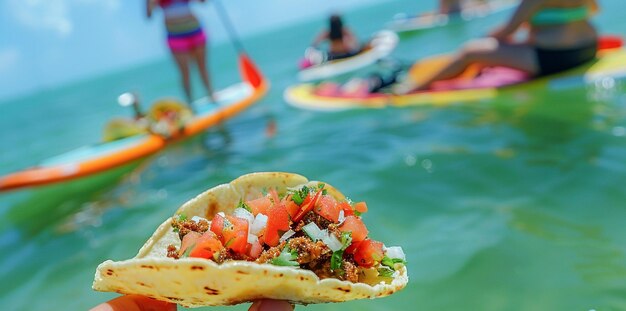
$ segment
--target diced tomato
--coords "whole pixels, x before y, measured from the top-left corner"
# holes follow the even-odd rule
[[[215,255],[222,251],[224,247],[220,241],[214,233],[210,231],[208,231],[198,238],[194,246],[189,255],[189,257],[195,257],[200,258],[213,259]]]
[[[354,204],[354,210],[355,210],[361,213],[366,213],[368,211],[367,204],[364,202],[358,202]]]
[[[357,242],[353,241],[352,242],[348,248],[344,251],[346,254],[350,254],[354,255],[354,254],[357,250],[361,242]]]
[[[271,199],[265,196],[260,198],[248,201],[246,203],[250,208],[252,212],[252,214],[256,216],[259,213],[266,215],[268,214],[268,209],[272,204]]]
[[[354,212],[353,208],[349,203],[344,201],[345,202],[342,202],[338,203],[338,207],[339,209],[344,211],[344,215],[345,217],[355,215]]]
[[[226,215],[226,219],[217,213],[212,221],[210,230],[216,234],[225,247],[241,254],[246,253],[248,229],[249,224],[247,220],[239,218],[234,216]]]
[[[328,220],[336,224],[338,221],[340,210],[335,199],[329,195],[322,195],[315,206],[314,211],[316,213]]]
[[[289,220],[289,215],[286,208],[284,204],[279,203],[270,207],[269,209],[267,225],[264,236],[264,240],[266,244],[273,247],[278,245],[281,234],[289,230],[290,229]]]
[[[210,231],[214,232],[218,237],[219,239],[223,241],[223,237],[222,230],[223,232],[224,222],[225,218],[219,214],[216,214],[212,220],[211,222]]]
[[[291,200],[291,194],[283,199],[283,203],[285,206],[290,217],[291,218],[293,219],[300,209],[300,206],[299,206],[294,202]]]
[[[249,244],[248,248],[249,247],[248,255],[253,259],[257,259],[259,257],[263,250],[263,248],[262,244],[258,241],[253,242],[255,243]]]
[[[383,243],[375,241],[368,239],[360,242],[357,250],[354,255],[354,260],[358,266],[367,268],[372,267],[380,263],[384,256],[383,247]]]
[[[273,204],[276,204],[280,202],[280,198],[279,197],[276,189],[274,188],[270,188],[268,192],[268,195],[271,200]]]
[[[360,218],[356,216],[347,216],[343,223],[339,227],[338,229],[343,232],[352,232],[352,240],[356,242],[363,241],[367,236],[368,230]]]
[[[187,233],[183,238],[180,249],[178,253],[179,256],[182,256],[188,248],[193,247],[196,242],[201,235],[200,233],[194,231],[190,231],[192,232]]]
[[[322,193],[322,190],[319,190],[312,198],[310,193],[305,200],[303,202],[299,211],[293,219],[294,222],[297,222],[301,220],[307,213],[313,209],[316,203],[319,199]]]

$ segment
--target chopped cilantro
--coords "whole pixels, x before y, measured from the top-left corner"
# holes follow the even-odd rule
[[[386,277],[392,277],[394,270],[387,267],[382,267],[378,269],[379,276]]]
[[[291,250],[287,245],[281,252],[278,257],[273,258],[271,261],[272,264],[280,266],[299,266],[299,263],[296,261],[297,257],[297,251],[295,250]]]
[[[348,248],[351,245],[352,241],[352,232],[350,231],[344,231],[346,232],[342,232],[341,236],[342,250],[344,250]]]
[[[301,188],[301,189],[293,191],[292,198],[293,202],[297,204],[297,205],[301,205],[308,195],[310,190],[308,187],[305,186]]]
[[[242,208],[252,213],[252,211],[250,207],[242,200],[244,199],[240,199],[240,200],[237,207],[240,208]]]
[[[178,221],[186,221],[188,219],[186,215],[184,214],[179,214]]]
[[[339,274],[343,274],[343,270],[341,270],[343,256],[345,249],[346,249],[351,245],[352,241],[352,232],[342,232],[341,237],[342,248],[336,251],[334,251],[331,257],[331,269],[332,271],[339,270]]]
[[[331,260],[331,271],[333,271],[340,270],[340,274],[342,273],[341,268],[344,250],[342,249],[335,251],[332,253]]]
[[[391,269],[391,270],[395,270],[395,264],[399,263],[404,264],[406,264],[406,261],[402,259],[398,258],[390,258],[387,256],[386,256],[381,260],[381,264]]]

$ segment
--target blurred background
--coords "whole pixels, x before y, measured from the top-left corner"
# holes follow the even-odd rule
[[[367,202],[370,210],[364,217],[373,238],[403,247],[407,254],[410,282],[405,290],[384,299],[299,307],[314,310],[626,310],[626,228],[626,193],[622,190],[626,177],[626,83],[618,78],[607,83],[578,84],[558,89],[521,89],[504,97],[472,103],[459,102],[445,107],[429,106],[320,113],[296,109],[284,103],[283,89],[296,83],[298,59],[333,12],[342,12],[345,23],[362,39],[381,29],[398,13],[414,14],[436,9],[436,1],[380,0],[307,1],[301,0],[231,0],[223,2],[249,54],[272,84],[269,93],[243,113],[225,122],[223,127],[173,145],[145,161],[111,174],[81,181],[0,193],[0,302],[8,310],[85,310],[117,295],[92,291],[91,286],[96,266],[105,259],[121,260],[133,257],[157,226],[183,203],[204,190],[254,171],[289,171],[332,184],[354,200]],[[182,97],[178,74],[165,44],[161,16],[147,21],[144,1],[100,0],[0,0],[0,176],[23,169],[63,152],[101,140],[103,126],[114,116],[130,116],[132,112],[116,104],[117,95],[130,90],[138,93],[145,104],[165,96]],[[457,49],[466,40],[483,36],[510,16],[510,9],[486,17],[402,37],[392,57],[408,61]],[[217,89],[237,81],[236,53],[211,3],[193,6],[208,32],[210,68]],[[625,1],[600,0],[601,12],[592,21],[602,33],[626,36]],[[275,135],[267,135],[267,122],[276,122]],[[248,305],[203,310],[246,310]],[[202,89],[198,79],[194,78],[194,89]]]

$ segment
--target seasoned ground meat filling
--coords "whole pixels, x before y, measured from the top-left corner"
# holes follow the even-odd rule
[[[272,247],[262,252],[260,256],[256,261],[256,262],[261,263],[268,263],[273,259],[279,256],[286,243],[287,242],[283,242],[278,245],[279,246],[273,247]]]
[[[298,255],[297,262],[302,265],[302,264],[306,264],[317,260],[321,257],[330,254],[331,250],[321,241],[314,242],[307,237],[297,237],[289,240],[287,244],[291,250],[295,250]]]
[[[197,222],[190,220],[185,220],[181,221],[174,218],[172,222],[172,226],[176,232],[177,231],[182,242],[183,237],[188,233],[194,231],[199,233],[203,233],[209,230],[209,223],[205,220],[201,220]]]
[[[221,213],[214,215],[211,221],[204,219],[189,220],[182,214],[172,219],[172,226],[181,241],[181,245],[168,245],[166,256],[177,259],[184,257],[204,258],[220,264],[229,261],[245,261],[310,270],[321,279],[332,278],[353,282],[365,281],[371,279],[370,275],[387,277],[397,269],[392,265],[403,263],[405,256],[399,247],[385,248],[384,243],[368,238],[368,231],[360,215],[368,210],[365,202],[354,203],[350,200],[334,198],[324,190],[324,183],[316,186],[306,186],[299,189],[288,189],[286,194],[281,194],[275,189],[268,189],[263,192],[261,197],[256,196],[241,201],[231,211],[232,215]],[[178,248],[182,247],[184,239],[184,255]],[[397,257],[387,257],[388,248],[390,253]]]
[[[352,282],[358,282],[359,278],[359,272],[358,268],[352,259],[344,259],[342,263],[342,268],[344,272],[344,274],[340,277],[342,280],[346,280]]]
[[[310,210],[296,226],[294,230],[295,232],[301,231],[302,227],[311,222],[314,222],[321,230],[328,228],[328,227],[331,223],[330,221]]]
[[[176,246],[170,244],[167,248],[167,257],[173,258],[175,259],[179,259],[178,251],[176,247]]]

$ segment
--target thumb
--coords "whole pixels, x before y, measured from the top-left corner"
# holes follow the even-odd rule
[[[266,299],[264,300],[259,300],[254,302],[249,309],[249,311],[290,311],[294,310],[294,306],[287,301],[279,300],[272,300]]]

